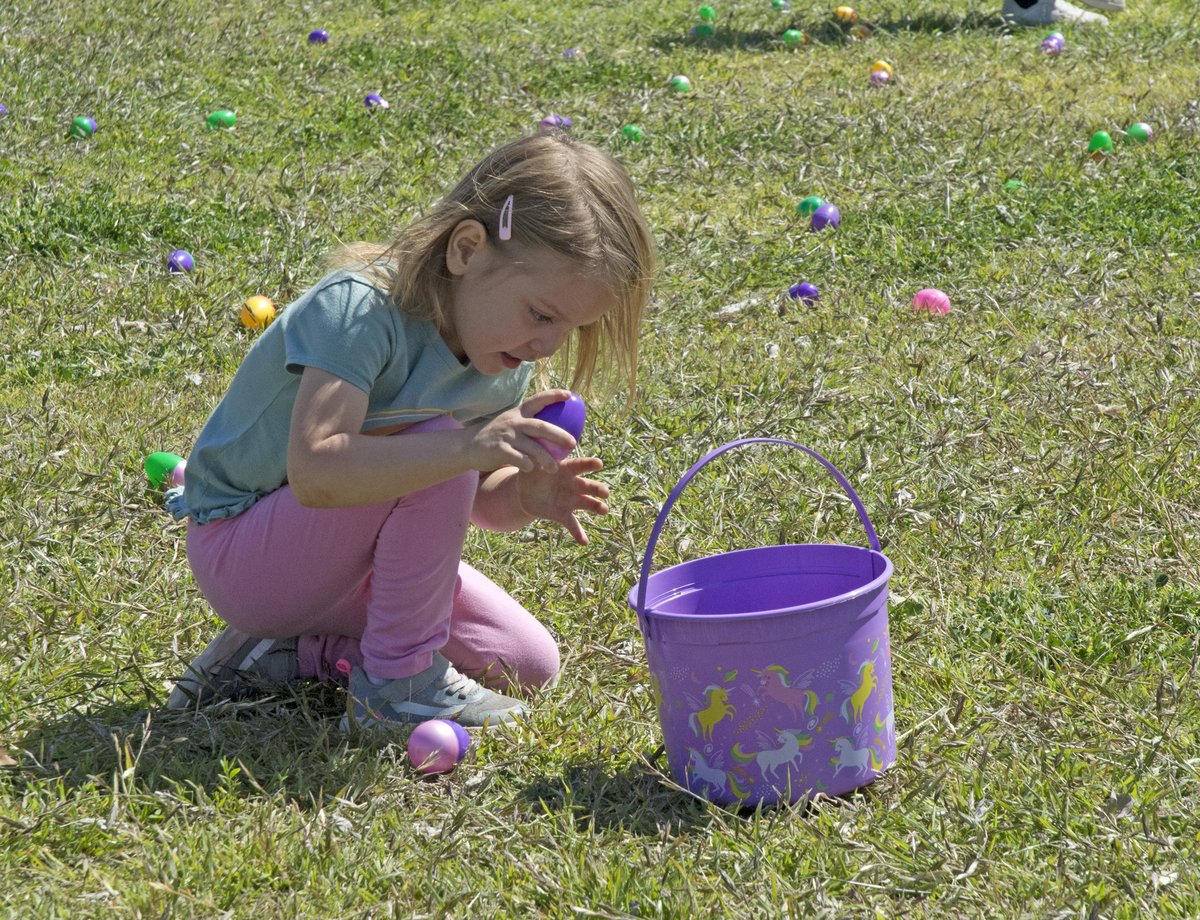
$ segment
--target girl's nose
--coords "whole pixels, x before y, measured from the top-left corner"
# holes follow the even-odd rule
[[[544,358],[552,356],[562,345],[569,334],[569,330],[564,329],[560,331],[548,331],[539,336],[532,344],[534,349],[538,355]]]

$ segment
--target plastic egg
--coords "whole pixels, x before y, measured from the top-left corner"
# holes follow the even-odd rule
[[[818,196],[813,195],[802,199],[796,206],[796,210],[799,215],[805,218],[810,218],[822,205],[826,204],[825,200]]]
[[[1005,181],[1003,186],[1005,190],[1012,191],[1023,189],[1025,187],[1025,183],[1018,179],[1013,178]]]
[[[563,51],[562,55],[564,59],[580,61],[586,60],[586,54],[583,49],[572,47]]]
[[[643,129],[636,125],[632,124],[628,124],[623,127],[621,131],[621,136],[624,140],[632,142],[638,142],[644,139],[644,133]]]
[[[683,75],[674,75],[669,79],[668,85],[671,92],[683,94],[689,93],[692,89],[692,84],[689,78]]]
[[[315,29],[309,33],[307,39],[310,44],[326,44],[329,39],[329,35],[327,31],[323,29]]]
[[[1113,151],[1113,143],[1110,133],[1103,131],[1097,131],[1093,135],[1089,142],[1087,153],[1096,160]]]
[[[8,112],[7,107],[2,103],[0,103],[0,118],[7,116]]]
[[[232,110],[224,109],[215,111],[207,117],[207,125],[209,129],[218,128],[233,128],[236,122],[236,115]]]
[[[179,487],[184,486],[185,480],[187,461],[185,459],[180,461],[169,474],[168,481],[171,487]]]
[[[97,129],[97,125],[95,121],[89,117],[80,116],[73,119],[69,131],[70,136],[77,139],[90,139]]]
[[[789,287],[788,292],[789,298],[793,300],[801,300],[810,305],[814,304],[819,298],[819,291],[815,284],[808,282],[800,282]]]
[[[807,43],[807,37],[801,30],[795,29],[788,29],[782,34],[781,38],[785,45],[789,47],[797,47]]]
[[[410,763],[418,772],[429,774],[449,772],[464,758],[471,745],[471,738],[465,728],[458,723],[446,720],[434,719],[419,724],[410,734],[407,744],[407,752]]]
[[[840,224],[840,213],[838,209],[835,205],[826,202],[814,211],[811,218],[811,229],[815,231],[820,231],[826,228],[837,228]]]
[[[544,134],[551,133],[558,131],[567,131],[573,127],[573,120],[569,117],[552,113],[542,118],[539,124],[539,131]]]
[[[193,271],[195,267],[194,259],[190,253],[185,250],[178,249],[171,252],[168,257],[167,264],[170,271],[174,273],[185,273]]]
[[[870,75],[869,81],[871,86],[878,87],[883,86],[889,83],[891,76],[889,72],[884,70],[875,70]]]
[[[181,485],[183,477],[183,468],[187,464],[184,458],[174,453],[159,451],[148,455],[144,462],[144,468],[152,488],[159,489],[167,485]],[[179,482],[175,482],[175,472],[179,469]]]
[[[871,35],[871,28],[865,24],[859,24],[852,29],[850,34],[856,39],[865,40]]]
[[[699,38],[708,38],[715,35],[715,27],[712,23],[706,22],[702,22],[692,27],[689,34]]]
[[[858,18],[858,14],[852,7],[846,6],[838,6],[834,12],[836,17],[843,22],[850,23],[856,22]]]
[[[573,393],[568,399],[551,404],[538,412],[534,417],[557,426],[573,436],[578,444],[582,437],[586,419],[586,407],[581,397]],[[570,453],[570,449],[543,440],[537,439],[556,461],[561,461]]]
[[[699,8],[698,13],[699,18],[702,22],[709,23],[714,23],[716,20],[716,13],[714,8],[709,5],[704,5]]]
[[[791,7],[789,0],[771,0],[772,9],[779,11],[788,11]]]
[[[247,299],[241,310],[240,317],[242,324],[247,328],[253,330],[262,330],[273,321],[276,315],[276,307],[271,299],[262,295],[255,295]]]
[[[1041,50],[1044,55],[1051,56],[1056,56],[1064,49],[1064,42],[1060,39],[1051,37],[1044,40],[1041,44]]]
[[[871,72],[883,71],[887,73],[889,78],[894,78],[894,70],[891,64],[885,60],[880,59],[875,61],[871,66]]]
[[[915,312],[926,312],[939,315],[948,313],[950,309],[950,300],[947,294],[938,289],[922,289],[915,294],[913,300],[913,308]]]
[[[364,98],[364,104],[368,110],[383,109],[388,109],[390,105],[380,94],[372,92],[367,94]]]
[[[1138,122],[1131,125],[1126,132],[1126,136],[1131,140],[1139,144],[1144,144],[1149,142],[1153,136],[1153,131],[1150,125],[1142,122]]]

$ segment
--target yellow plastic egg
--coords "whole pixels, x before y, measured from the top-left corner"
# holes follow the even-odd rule
[[[851,23],[856,22],[858,18],[858,14],[852,7],[846,6],[840,6],[835,9],[835,15],[840,21]]]
[[[894,78],[894,73],[892,65],[883,59],[877,60],[871,65],[870,72],[883,71],[888,74],[889,79]]]
[[[276,307],[270,298],[260,295],[256,295],[247,299],[241,311],[241,322],[247,329],[258,330],[265,329],[276,316]]]

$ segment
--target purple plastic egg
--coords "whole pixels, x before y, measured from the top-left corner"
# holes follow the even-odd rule
[[[539,124],[539,129],[540,133],[552,133],[556,131],[565,131],[573,128],[573,122],[570,117],[551,113],[544,117]]]
[[[583,49],[572,47],[564,50],[562,54],[563,58],[567,60],[586,60],[586,54]]]
[[[4,117],[8,114],[8,110],[6,106],[2,103],[0,103],[0,117]]]
[[[573,436],[577,443],[582,437],[586,419],[586,407],[581,397],[573,393],[568,399],[547,406],[536,414],[535,418],[557,426]],[[569,454],[570,450],[541,439],[536,439],[556,461],[561,461]]]
[[[391,106],[380,94],[372,92],[367,94],[364,99],[364,104],[370,111],[378,108],[386,109]]]
[[[1061,39],[1054,37],[1050,37],[1041,42],[1041,49],[1042,53],[1048,56],[1056,56],[1064,49],[1064,43]]]
[[[878,70],[871,72],[869,79],[871,86],[878,87],[886,85],[891,79],[890,74],[885,70]]]
[[[185,459],[176,465],[169,474],[168,479],[170,486],[175,487],[183,486],[185,483],[185,478],[187,461]]]
[[[835,228],[840,225],[840,212],[836,206],[829,203],[822,205],[813,212],[811,219],[811,230],[818,231],[825,229],[826,227]]]
[[[185,250],[178,249],[173,251],[169,254],[167,262],[169,270],[174,273],[185,273],[193,271],[195,266],[194,260],[191,254]]]
[[[471,739],[465,728],[458,723],[446,720],[434,719],[422,723],[413,730],[407,742],[407,752],[411,765],[421,773],[445,773],[450,771],[463,759],[471,745]]]
[[[793,300],[801,300],[810,305],[814,303],[818,300],[820,295],[817,286],[809,282],[802,282],[791,286],[788,290],[789,297]]]
[[[311,44],[326,44],[329,39],[329,35],[327,31],[323,29],[315,29],[308,34],[308,42]]]

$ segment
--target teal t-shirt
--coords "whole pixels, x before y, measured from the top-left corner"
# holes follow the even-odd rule
[[[171,496],[168,504],[176,519],[191,516],[198,524],[239,514],[286,482],[286,459],[292,411],[304,367],[316,367],[341,378],[369,394],[363,432],[449,414],[464,425],[492,417],[520,403],[535,368],[531,362],[492,377],[459,362],[430,321],[413,318],[398,310],[386,292],[357,274],[342,270],[328,275],[287,308],[251,347],[222,399],[203,428],[188,458],[184,490]]]

